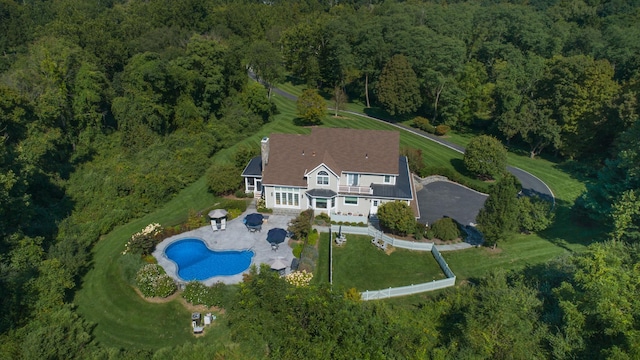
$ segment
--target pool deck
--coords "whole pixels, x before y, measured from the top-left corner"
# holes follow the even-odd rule
[[[176,264],[165,255],[165,249],[171,244],[182,239],[195,238],[203,240],[211,250],[253,250],[254,254],[251,264],[258,266],[263,263],[270,265],[277,259],[281,259],[287,266],[285,272],[290,273],[290,265],[293,259],[292,249],[288,244],[288,239],[281,243],[277,251],[273,251],[270,244],[266,240],[269,229],[277,228],[286,229],[293,217],[277,215],[269,215],[268,221],[263,224],[261,231],[249,232],[242,220],[246,214],[256,211],[250,208],[247,212],[232,220],[227,221],[226,230],[213,231],[210,225],[186,232],[167,238],[157,245],[153,255],[157,260],[159,265],[163,267],[168,275],[179,282],[187,282],[178,276]],[[219,282],[227,284],[234,284],[242,282],[242,274],[227,276],[218,276],[202,281],[207,287]],[[249,272],[248,268],[243,274]]]

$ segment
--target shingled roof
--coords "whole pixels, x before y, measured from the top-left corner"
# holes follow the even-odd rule
[[[399,155],[399,133],[395,131],[347,129],[339,128],[313,128],[310,135],[292,134],[272,134],[269,139],[269,158],[268,163],[263,169],[263,184],[273,185],[306,186],[305,174],[323,163],[338,175],[345,172],[372,174],[378,174],[399,175],[398,159]]]

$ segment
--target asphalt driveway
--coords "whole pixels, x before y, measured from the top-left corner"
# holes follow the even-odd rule
[[[464,226],[474,222],[479,211],[483,206],[487,196],[465,187],[448,181],[437,181],[425,185],[417,194],[418,203],[421,217],[418,221],[424,224],[431,224],[444,216],[452,218]]]

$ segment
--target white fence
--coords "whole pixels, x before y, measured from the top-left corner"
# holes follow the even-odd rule
[[[414,285],[377,290],[360,292],[362,300],[372,300],[383,299],[393,297],[403,296],[436,290],[448,287],[454,286],[456,278],[451,278]]]
[[[383,299],[393,297],[410,295],[450,287],[455,285],[456,277],[433,243],[416,242],[396,239],[383,233],[372,226],[364,227],[347,226],[331,225],[331,233],[340,232],[349,234],[368,235],[373,237],[377,240],[381,240],[392,246],[411,250],[424,251],[430,251],[438,263],[447,278],[426,283],[414,285],[377,290],[361,292],[361,296],[363,300],[370,300]]]

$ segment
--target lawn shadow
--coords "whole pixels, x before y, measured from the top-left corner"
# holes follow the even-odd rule
[[[386,111],[380,108],[376,107],[364,108],[364,113],[369,116],[383,120],[390,123],[400,123],[409,119],[413,118],[414,116],[413,114],[397,115],[392,115]]]
[[[568,174],[572,178],[577,180],[583,183],[591,182],[597,180],[597,172],[600,166],[595,166],[592,164],[587,164],[578,162],[573,160],[568,160],[570,161],[556,162],[554,167]]]
[[[555,220],[551,226],[545,230],[538,232],[538,236],[570,252],[575,251],[576,245],[587,246],[591,244],[606,239],[606,229],[600,224],[594,222],[584,221],[577,216],[576,211],[572,203],[560,199],[556,199],[555,211]]]

